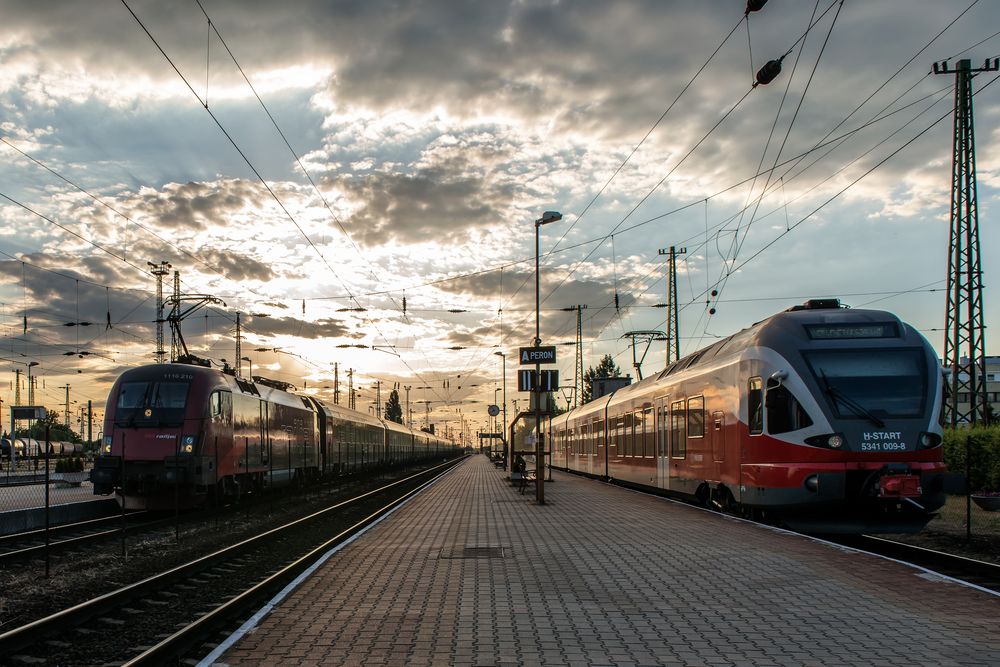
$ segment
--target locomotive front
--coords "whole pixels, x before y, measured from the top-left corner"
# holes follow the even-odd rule
[[[910,531],[920,528],[944,502],[941,430],[938,423],[942,386],[940,366],[931,347],[920,333],[888,312],[817,308],[781,314],[761,333],[760,341],[779,355],[764,366],[761,379],[748,396],[748,426],[751,438],[763,431],[778,441],[799,446],[799,461],[773,467],[764,464],[744,466],[743,502],[762,507],[778,502],[785,506],[787,524],[801,529],[862,529]],[[768,485],[763,478],[778,473],[784,481]],[[837,522],[822,513],[824,507],[836,513]]]
[[[104,436],[91,476],[95,494],[104,495],[119,492],[127,509],[153,509],[195,504],[214,483],[216,472],[212,456],[205,456],[206,433],[208,396],[215,386],[223,382],[219,373],[210,369],[180,364],[158,364],[125,371],[116,381],[110,393],[105,413]]]

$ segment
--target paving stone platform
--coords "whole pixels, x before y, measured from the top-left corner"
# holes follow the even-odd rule
[[[520,495],[484,456],[476,456],[330,559],[215,663],[233,665],[744,665],[963,665],[1000,665],[1000,598],[906,566],[746,523],[654,497],[557,472],[545,491],[546,506],[536,505],[530,492]]]

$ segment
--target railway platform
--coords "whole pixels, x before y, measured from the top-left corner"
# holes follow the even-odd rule
[[[1000,665],[1000,597],[912,567],[663,499],[557,472],[546,490],[546,504],[538,507],[530,494],[520,495],[485,456],[475,456],[350,544],[343,547],[248,629],[224,642],[212,664],[397,665],[979,665]]]

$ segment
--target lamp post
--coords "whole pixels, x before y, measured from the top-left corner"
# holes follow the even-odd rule
[[[541,404],[540,361],[536,361],[534,394],[535,398],[536,464],[536,500],[538,504],[544,505],[544,438],[541,427]],[[539,268],[540,256],[540,226],[562,220],[562,214],[555,211],[546,211],[541,218],[535,221],[536,260],[535,265],[536,327],[536,334],[533,346],[538,348],[541,344],[540,331],[540,272]]]
[[[248,362],[249,366],[248,367],[248,375],[252,381],[253,376],[252,375],[252,359],[247,356],[243,356],[240,360]]]
[[[502,379],[503,403],[502,408],[503,420],[502,441],[504,449],[504,469],[507,471],[511,453],[508,450],[507,427],[506,400],[506,368],[505,370],[506,355],[501,351],[497,351],[493,354],[502,357]]]
[[[493,417],[494,426],[492,432],[496,433],[498,429],[497,428],[499,425],[499,416]],[[494,391],[493,405],[497,405],[497,394],[502,390],[498,386]],[[491,438],[490,442],[491,444],[490,449],[491,459],[495,452],[495,444]]]

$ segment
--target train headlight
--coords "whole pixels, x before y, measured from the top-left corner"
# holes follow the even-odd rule
[[[846,438],[840,433],[833,433],[813,436],[806,438],[804,442],[808,445],[819,447],[834,449],[842,449],[846,443]]]
[[[101,450],[103,454],[107,454],[110,455],[112,450],[113,436],[109,435],[105,435],[103,439],[102,448]]]
[[[941,436],[939,434],[928,432],[922,432],[918,437],[919,448],[924,449],[934,448],[940,445],[942,440]]]

